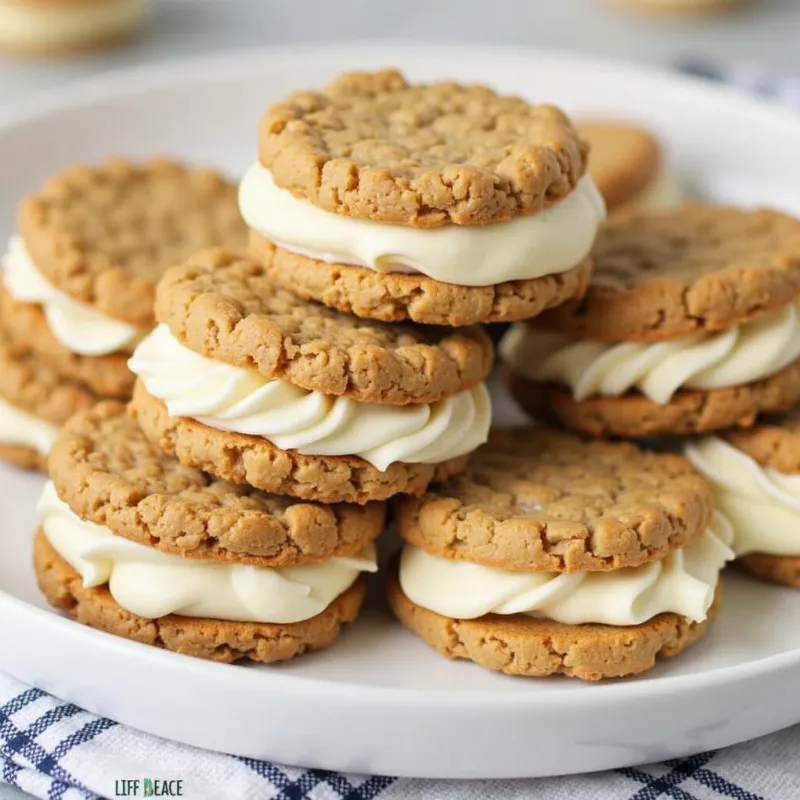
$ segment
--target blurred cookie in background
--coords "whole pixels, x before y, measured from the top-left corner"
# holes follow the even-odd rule
[[[141,29],[150,0],[0,0],[0,49],[16,53],[46,56],[71,54],[124,41]]]
[[[632,207],[647,208],[667,208],[681,204],[686,197],[680,182],[667,163],[660,144],[653,134],[638,124],[626,120],[598,119],[576,121],[576,127],[582,139],[589,143],[589,172],[605,200],[609,213]]]
[[[624,9],[647,12],[659,12],[670,13],[674,15],[682,15],[713,14],[736,10],[751,4],[754,0],[615,0],[614,4]]]

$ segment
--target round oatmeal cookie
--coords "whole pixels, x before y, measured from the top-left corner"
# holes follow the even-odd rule
[[[0,397],[25,412],[55,425],[62,425],[75,413],[90,407],[97,401],[96,396],[86,387],[69,380],[31,354],[17,352],[10,343],[4,330],[0,327]]]
[[[676,392],[668,403],[659,405],[640,393],[630,393],[617,397],[594,396],[580,401],[574,399],[570,391],[560,386],[537,383],[504,369],[504,382],[517,403],[531,416],[551,422],[578,433],[600,438],[614,437],[637,438],[659,435],[689,435],[735,427],[748,428],[754,424],[759,414],[788,411],[800,402],[800,360],[764,380],[738,386],[711,390],[684,390]]]
[[[690,204],[675,209],[641,210],[613,218],[601,229],[591,254],[595,272],[584,299],[549,311],[536,321],[552,330],[565,331],[575,338],[617,341],[670,339],[701,331],[723,330],[785,306],[800,297],[800,221],[772,210],[745,211],[712,205]]]
[[[70,380],[84,385],[97,396],[128,400],[132,392],[134,377],[127,366],[128,353],[116,353],[100,356],[84,356],[74,353],[56,339],[51,331],[41,306],[16,301],[0,281],[0,319],[8,339],[19,352],[29,353],[37,359],[53,368],[59,374],[69,376]]]
[[[334,642],[345,625],[355,621],[366,593],[366,584],[361,577],[322,612],[309,620],[288,624],[235,622],[171,615],[152,620],[130,613],[117,604],[106,586],[86,588],[77,572],[58,555],[40,530],[34,540],[34,565],[40,589],[52,606],[63,610],[80,623],[134,641],[197,657],[228,663],[243,659],[266,663],[288,660],[303,653],[326,648]]]
[[[211,477],[196,469],[187,468],[151,444],[122,404],[108,401],[72,418],[64,427],[50,454],[50,476],[60,497],[82,518],[107,527],[115,534],[165,552],[191,557],[272,567],[319,563],[332,557],[356,555],[383,531],[386,516],[383,502],[364,505],[320,505],[271,494]]]
[[[790,556],[780,556],[762,553],[752,553],[739,557],[736,561],[736,566],[754,576],[763,580],[796,588],[800,588],[800,557]]]
[[[259,132],[259,158],[279,186],[325,210],[346,216],[423,228],[448,224],[484,224],[504,221],[539,210],[571,193],[585,171],[587,151],[565,114],[551,105],[532,106],[521,98],[499,95],[489,87],[448,82],[412,85],[395,69],[368,73],[345,73],[321,91],[295,92],[266,111]]]
[[[268,378],[285,380],[304,389],[331,395],[343,395],[358,401],[393,404],[432,403],[478,385],[492,369],[493,347],[485,331],[479,326],[457,329],[364,321],[306,300],[273,285],[264,267],[248,258],[219,248],[196,254],[185,265],[169,270],[158,285],[156,315],[184,345],[203,355],[247,369],[255,369]]]
[[[59,290],[109,316],[146,329],[152,327],[155,286],[165,269],[188,258],[193,252],[204,247],[222,245],[240,249],[246,246],[246,227],[239,214],[236,186],[211,170],[190,168],[161,158],[138,165],[116,158],[96,167],[75,167],[53,178],[19,205],[19,231],[37,269]]]
[[[462,470],[468,461],[466,456],[431,465],[395,462],[382,472],[361,458],[354,456],[324,456],[302,455],[293,450],[284,451],[262,438],[212,428],[192,419],[170,417],[162,402],[148,394],[141,381],[137,381],[130,409],[147,437],[158,447],[175,456],[185,466],[194,467],[235,483],[244,483],[263,490],[326,503],[366,503],[376,500],[384,500],[399,493],[422,494],[431,482],[445,479]]]
[[[579,135],[589,145],[589,171],[610,212],[634,201],[648,189],[659,174],[661,163],[661,149],[658,142],[651,133],[639,125],[620,120],[585,120],[574,123]]]
[[[722,591],[719,583],[714,601],[704,622],[694,623],[675,613],[665,613],[639,625],[617,626],[598,624],[569,625],[523,614],[507,615],[492,614],[471,620],[449,618],[413,603],[400,588],[396,561],[391,566],[386,579],[387,597],[393,612],[405,627],[447,658],[470,660],[485,668],[513,675],[539,677],[560,674],[591,681],[639,674],[653,667],[658,659],[675,656],[695,642],[706,632],[718,612]]]
[[[709,483],[680,456],[645,451],[630,443],[591,442],[544,427],[494,429],[487,444],[473,454],[466,471],[418,498],[400,498],[396,504],[396,522],[402,538],[434,555],[510,570],[572,572],[616,570],[662,559],[672,550],[689,544],[706,531],[713,511],[713,496]]]
[[[251,230],[250,237],[250,255],[263,266],[266,275],[273,283],[306,299],[320,302],[339,311],[386,322],[411,321],[429,325],[463,326],[478,323],[507,322],[531,318],[570,299],[580,299],[587,289],[591,275],[591,264],[588,259],[566,272],[527,280],[511,281],[484,287],[464,286],[440,282],[420,274],[381,273],[365,268],[322,262],[278,248],[265,238]]]
[[[800,474],[800,415],[796,412],[776,417],[769,417],[761,421],[759,425],[746,430],[729,430],[722,435],[730,444],[742,451],[760,464],[786,474]]]

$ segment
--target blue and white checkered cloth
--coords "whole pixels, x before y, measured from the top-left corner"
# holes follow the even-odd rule
[[[131,798],[144,797],[145,778],[162,782],[181,781],[181,796],[190,800],[464,800],[514,799],[559,800],[658,800],[788,800],[800,797],[800,772],[795,767],[800,746],[800,727],[724,750],[659,764],[583,776],[530,780],[490,781],[438,781],[344,774],[288,767],[201,750],[153,737],[94,715],[0,674],[0,775],[3,780],[39,798],[50,800],[90,800],[115,797],[124,792]],[[137,781],[136,791],[125,781]]]
[[[735,747],[663,763],[584,776],[529,780],[493,781],[438,781],[344,774],[290,767],[210,752],[163,740],[94,715],[0,674],[0,800],[3,782],[46,800],[89,800],[122,796],[146,797],[146,779],[167,782],[189,800],[486,800],[497,797],[506,800],[661,800],[793,800],[800,797],[800,726]],[[800,81],[770,81],[756,70],[744,67],[723,71],[688,62],[681,69],[695,75],[736,85],[741,88],[800,108]]]

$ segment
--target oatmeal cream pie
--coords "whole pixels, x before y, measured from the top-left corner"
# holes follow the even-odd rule
[[[673,210],[641,211],[612,220],[602,229],[592,254],[596,274],[583,301],[549,312],[530,324],[519,324],[509,331],[500,348],[513,397],[531,414],[556,421],[567,428],[595,436],[643,437],[658,434],[688,434],[753,424],[759,413],[789,411],[800,399],[800,221],[771,210],[746,211],[708,205],[687,205]]]
[[[20,203],[18,230],[2,260],[2,288],[0,294],[3,324],[16,347],[30,352],[71,379],[84,383],[99,397],[130,398],[134,379],[125,364],[136,343],[152,328],[155,285],[166,267],[185,259],[198,248],[210,245],[244,246],[246,231],[237,209],[235,187],[210,170],[189,168],[161,159],[138,165],[113,159],[97,167],[75,167],[46,182],[40,190]]]
[[[489,443],[474,454],[466,471],[418,499],[402,498],[397,501],[397,524],[405,545],[387,580],[389,603],[402,624],[448,658],[472,660],[484,667],[514,675],[543,676],[559,673],[588,680],[636,675],[654,666],[657,658],[676,655],[703,635],[717,611],[720,597],[719,572],[732,556],[730,524],[714,510],[710,485],[680,456],[643,451],[629,443],[589,442],[545,428],[493,430]]]
[[[43,55],[62,55],[108,45],[127,39],[141,27],[147,12],[148,0],[0,0],[0,48],[15,52]]]
[[[151,444],[119,402],[106,401],[72,418],[63,429],[50,456],[51,477],[38,506],[40,526],[34,545],[35,567],[41,589],[49,601],[83,623],[134,640],[191,655],[228,662],[244,658],[264,662],[284,660],[332,644],[344,624],[355,621],[366,589],[360,573],[376,571],[374,540],[384,527],[384,504],[322,506],[232,484],[183,466]]]
[[[492,345],[480,326],[458,329],[363,321],[302,299],[273,285],[264,267],[244,257],[218,249],[197,254],[183,266],[170,269],[158,286],[156,313],[161,324],[138,346],[129,363],[139,377],[131,406],[146,434],[181,462],[230,480],[322,502],[366,502],[403,492],[421,494],[432,480],[447,478],[464,467],[466,455],[486,440],[491,414],[489,395],[483,383],[492,366]]]
[[[382,321],[411,320],[426,324],[461,325],[528,318],[584,292],[591,271],[587,256],[605,211],[603,202],[586,170],[586,149],[566,116],[554,106],[533,106],[518,97],[503,96],[484,86],[446,83],[411,85],[397,71],[342,75],[324,90],[293,93],[266,111],[259,132],[259,160],[247,172],[240,187],[240,209],[251,230],[251,254],[264,265],[270,278],[282,287],[342,311]]]
[[[61,376],[57,371],[28,354],[16,352],[4,330],[0,325],[0,459],[23,468],[45,470],[48,454],[62,424],[75,413],[90,407],[97,401],[90,390]]]
[[[589,146],[589,172],[604,199],[609,213],[617,212],[627,208],[666,208],[678,205],[683,201],[683,191],[677,178],[667,163],[661,146],[655,135],[639,124],[624,120],[598,119],[576,121],[575,126],[580,136]]]
[[[737,564],[747,571],[763,579],[800,588],[800,416],[795,412],[782,417],[768,418],[757,426],[747,430],[733,430],[685,443],[685,455],[710,481],[715,492],[717,506],[733,525]]]

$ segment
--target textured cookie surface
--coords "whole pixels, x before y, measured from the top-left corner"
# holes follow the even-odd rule
[[[147,393],[140,380],[135,387],[131,410],[146,436],[161,449],[176,456],[182,464],[200,469],[224,479],[253,486],[263,490],[326,503],[365,503],[376,500],[385,500],[399,493],[422,494],[432,481],[442,480],[462,470],[468,458],[460,457],[434,465],[394,462],[383,472],[357,456],[312,456],[279,449],[264,438],[218,430],[191,419],[170,417],[164,404]]]
[[[532,106],[518,97],[501,96],[485,86],[450,84],[411,85],[395,70],[343,75],[322,91],[296,92],[270,108],[261,122],[259,144],[260,161],[270,169],[277,185],[322,208],[343,215],[418,227],[432,227],[450,222],[462,224],[497,222],[542,209],[547,203],[563,198],[572,190],[585,170],[586,152],[565,114],[551,106]]]
[[[217,248],[197,254],[183,266],[170,269],[159,285],[156,311],[159,321],[167,323],[174,335],[186,346],[205,356],[259,372],[271,379],[282,379],[302,388],[331,395],[345,395],[359,401],[398,404],[433,402],[477,385],[490,373],[494,350],[484,330],[477,326],[460,329],[368,322],[305,300],[272,284],[264,267],[249,259]]]
[[[567,389],[552,385],[542,385],[506,371],[506,383],[513,397],[532,417],[554,422],[572,431],[596,437],[628,437],[635,438],[666,434],[687,435],[735,427],[748,428],[754,424],[759,414],[789,411],[800,401],[800,360],[776,374],[751,384],[712,390],[678,391],[665,405],[659,405],[642,394],[632,393],[617,397],[594,396],[578,402]]]
[[[85,385],[93,393],[99,396],[121,399],[128,399],[132,392],[134,377],[127,366],[128,354],[116,353],[100,356],[84,356],[74,353],[56,339],[50,329],[43,311],[40,305],[16,302],[0,281],[0,320],[9,340],[17,351],[29,353],[38,360],[49,365],[60,375],[68,376],[71,381]]]
[[[612,211],[634,200],[647,189],[658,173],[661,157],[659,143],[647,130],[636,125],[620,121],[586,120],[576,122],[576,128],[580,136],[589,146],[589,171],[596,185],[606,202],[608,210]]]
[[[187,168],[166,160],[157,160],[138,166],[123,160],[111,160],[97,167],[75,167],[48,181],[37,193],[23,200],[19,212],[19,230],[35,265],[60,290],[114,318],[145,328],[152,327],[155,286],[165,269],[188,258],[196,250],[218,244],[240,249],[246,245],[246,228],[238,212],[236,187],[211,170]]]
[[[724,329],[789,304],[800,295],[800,221],[778,212],[763,210],[747,212],[731,208],[695,204],[669,210],[637,211],[610,221],[601,229],[591,255],[594,262],[594,277],[582,301],[554,309],[541,318],[544,326],[565,331],[578,338],[593,338],[613,341],[630,340],[654,340]]]
[[[96,403],[96,398],[89,389],[79,384],[70,382],[49,366],[40,362],[34,355],[16,352],[11,345],[4,331],[0,327],[0,396],[18,408],[34,416],[56,425],[61,425],[73,414]]]
[[[784,473],[800,473],[800,414],[791,413],[784,416],[765,419],[757,426],[747,430],[732,430],[725,433],[725,438],[733,445],[764,466],[769,467]]]
[[[663,558],[673,549],[686,545],[705,532],[714,506],[709,483],[679,456],[644,451],[630,443],[587,442],[570,435],[542,427],[494,429],[487,444],[474,453],[465,472],[431,490],[421,498],[400,498],[396,506],[398,530],[403,538],[435,555],[513,570],[572,572],[619,569]]]
[[[253,258],[264,266],[265,273],[272,282],[307,299],[320,302],[331,308],[365,318],[389,322],[409,320],[422,324],[458,326],[529,319],[570,299],[579,299],[585,292],[592,274],[589,260],[563,273],[526,280],[512,281],[485,287],[464,286],[440,282],[420,274],[382,273],[359,267],[326,263],[277,248],[266,239],[251,230],[250,251]]]
[[[736,561],[736,565],[751,574],[763,580],[796,588],[800,588],[800,557],[778,556],[761,553],[753,553],[741,557]]]
[[[639,625],[627,627],[596,624],[569,625],[519,614],[506,616],[492,614],[473,620],[455,619],[443,616],[415,604],[403,592],[398,582],[396,563],[387,575],[387,594],[390,606],[403,625],[440,653],[451,659],[471,660],[485,668],[513,675],[539,677],[560,674],[591,681],[639,674],[653,667],[657,659],[675,656],[699,639],[706,631],[718,612],[721,595],[721,586],[705,621],[696,624],[676,614],[665,613]]]
[[[120,403],[104,402],[70,420],[62,431],[50,454],[50,475],[60,496],[80,517],[109,528],[113,533],[166,552],[201,558],[273,567],[320,562],[331,557],[357,554],[384,529],[385,514],[384,504],[323,506],[236,485],[184,466],[152,445]]]
[[[85,588],[78,573],[58,555],[40,531],[34,540],[34,565],[40,589],[50,604],[65,611],[78,622],[127,639],[189,655],[226,663],[244,659],[267,663],[290,659],[305,652],[322,649],[333,643],[345,625],[355,621],[366,592],[365,582],[361,578],[322,612],[309,620],[290,624],[267,624],[222,621],[171,615],[152,621],[130,613],[116,603],[106,587]]]

